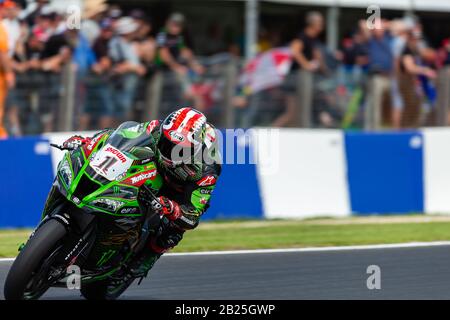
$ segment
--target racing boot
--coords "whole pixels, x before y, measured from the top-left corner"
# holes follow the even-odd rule
[[[163,253],[158,253],[146,248],[131,264],[129,268],[129,274],[134,278],[141,278],[146,277],[149,271],[160,257]]]
[[[122,270],[112,276],[109,288],[111,290],[116,290],[122,287],[126,287],[137,278],[141,278],[140,279],[138,284],[140,284],[143,278],[146,277],[149,271],[160,257],[163,253],[158,253],[153,251],[149,248],[145,248],[131,263],[128,268]]]

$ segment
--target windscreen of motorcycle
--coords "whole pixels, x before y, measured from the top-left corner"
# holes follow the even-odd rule
[[[138,160],[143,157],[151,157],[153,154],[150,148],[145,147],[149,144],[151,137],[146,134],[145,125],[130,121],[123,124],[114,131],[100,150],[93,155],[90,161],[91,168],[98,174],[111,181],[119,180],[125,176],[135,160]],[[148,149],[148,153],[142,151]]]
[[[128,170],[131,166],[134,160],[118,149],[114,147],[110,144],[106,144],[101,150],[96,153],[90,163],[90,165],[94,171],[108,180],[113,181],[127,173]]]

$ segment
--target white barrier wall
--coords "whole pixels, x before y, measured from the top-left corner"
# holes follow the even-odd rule
[[[446,128],[426,128],[421,130],[424,137],[424,190],[424,205],[426,213],[450,213],[450,129]]]
[[[255,139],[255,150],[257,159],[266,159],[267,155],[282,154],[271,161],[278,161],[277,170],[264,170],[264,165],[257,164],[258,176],[264,209],[265,217],[270,218],[303,218],[319,216],[346,216],[351,214],[347,183],[344,138],[343,132],[338,130],[309,130],[285,129],[279,131],[279,139]],[[255,135],[259,136],[261,131],[267,129],[255,129]]]
[[[294,129],[270,130],[277,135],[267,135],[268,128],[255,128],[252,132],[252,143],[255,157],[257,161],[256,170],[263,208],[264,216],[268,218],[304,218],[322,216],[349,216],[352,210],[350,202],[345,149],[344,132],[339,130],[305,130]],[[431,214],[436,213],[450,213],[450,128],[427,128],[420,131],[424,138],[423,170],[424,174],[424,211]],[[60,144],[75,133],[54,133],[43,135],[53,143]],[[55,173],[57,165],[64,153],[52,147],[52,162]],[[94,132],[76,133],[85,136],[92,136]]]

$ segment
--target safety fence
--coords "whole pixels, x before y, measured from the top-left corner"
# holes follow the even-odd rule
[[[8,110],[16,109],[24,134],[38,134],[42,132],[84,130],[105,126],[104,118],[115,118],[118,122],[130,119],[140,121],[163,117],[181,105],[193,105],[202,110],[215,125],[222,128],[266,126],[312,128],[382,128],[390,125],[392,105],[389,90],[381,95],[380,119],[372,119],[364,110],[371,107],[370,97],[375,89],[374,75],[367,75],[361,68],[336,65],[325,73],[313,73],[302,70],[289,74],[282,85],[245,95],[239,85],[239,76],[242,69],[242,62],[227,54],[223,54],[201,59],[202,64],[206,67],[206,73],[202,75],[190,73],[182,77],[167,70],[151,69],[146,76],[140,77],[134,74],[114,75],[108,74],[80,73],[72,63],[67,65],[58,73],[34,71],[17,74],[17,87],[9,94]],[[397,84],[395,91],[398,99],[404,100],[403,127],[416,128],[422,126],[444,126],[448,124],[450,103],[450,66],[440,70],[436,81],[428,81],[405,75],[391,81]],[[7,126],[11,126],[11,118],[7,112],[6,120]],[[115,122],[106,122],[111,126]]]
[[[211,206],[203,219],[269,218],[302,218],[328,216],[337,217],[373,214],[444,213],[450,213],[450,199],[447,194],[450,189],[450,152],[448,146],[450,139],[450,128],[431,128],[402,132],[367,133],[337,130],[284,129],[272,132],[271,139],[266,138],[269,129],[258,128],[245,133],[250,139],[244,139],[238,134],[231,136],[224,135],[225,140],[229,139],[245,153],[253,155],[255,160],[243,163],[226,161],[211,202]],[[38,221],[54,176],[57,164],[64,153],[55,149],[50,150],[48,142],[59,143],[74,133],[59,133],[44,136],[0,141],[0,155],[2,159],[3,172],[0,196],[0,227],[30,227],[35,225]],[[226,153],[230,151],[226,148],[222,159],[228,159]],[[232,158],[237,159],[238,154],[232,154]]]

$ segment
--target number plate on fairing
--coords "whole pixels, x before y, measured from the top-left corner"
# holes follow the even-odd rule
[[[113,181],[122,176],[124,176],[132,164],[133,160],[118,149],[109,144],[107,144],[100,150],[95,154],[90,162],[90,166],[94,171],[108,180]]]

